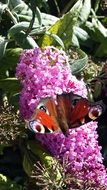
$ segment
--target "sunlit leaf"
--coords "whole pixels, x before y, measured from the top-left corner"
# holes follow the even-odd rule
[[[80,47],[79,42],[77,37],[73,32],[72,41],[72,45],[75,47]]]
[[[58,18],[52,15],[44,13],[41,13],[42,23],[42,25],[46,27],[46,26],[50,26],[54,24],[58,19]],[[18,14],[19,20],[22,21],[31,21],[32,17],[32,16],[25,15],[21,14]],[[39,22],[37,16],[35,16],[35,24],[38,28],[39,25]]]
[[[87,47],[93,46],[92,45],[92,40],[89,35],[87,31],[77,26],[75,26],[74,29],[74,34],[77,38],[80,44],[82,44]]]
[[[42,16],[40,11],[38,7],[36,7],[36,13],[40,27],[42,24]]]
[[[87,54],[80,49],[78,49],[76,50],[79,56],[80,57],[76,60],[71,60],[70,65],[72,74],[76,75],[77,74],[81,72],[87,64],[88,62],[88,58]]]
[[[84,0],[83,5],[81,9],[81,11],[79,17],[81,24],[82,24],[88,19],[91,9],[91,0]]]
[[[71,9],[71,11],[74,15],[75,13],[76,18],[77,16],[77,19],[80,14],[83,4],[82,5],[83,1],[82,0],[78,0]]]
[[[59,45],[63,48],[64,48],[64,44],[62,40],[55,34],[53,34],[47,31],[46,33],[45,31],[45,34],[51,37],[57,42],[58,42]]]
[[[64,46],[66,49],[71,45],[72,41],[73,29],[75,22],[76,22],[80,12],[82,6],[82,2],[79,0],[72,8],[70,11],[63,16],[54,24],[49,28],[48,32],[49,32],[56,35],[63,41],[64,45]],[[43,46],[50,45],[58,46],[58,45],[55,41],[55,40],[50,37],[46,35],[44,35],[40,40],[39,42],[40,46],[45,47]]]
[[[38,27],[38,28],[31,30],[32,31],[28,34],[31,35],[35,35],[44,34],[46,31],[46,27]]]
[[[22,3],[15,7],[12,11],[14,14],[14,12],[17,13],[20,21],[31,21],[32,17],[32,12],[30,8],[23,2],[24,3]],[[39,11],[36,16],[35,14],[35,22],[34,22],[36,26],[40,26],[38,25],[41,24],[44,26],[50,26],[55,23],[58,19],[57,17],[50,14],[42,13],[43,12],[39,13]]]
[[[105,40],[104,39],[106,36],[107,38],[107,31],[105,27],[103,25],[98,19],[94,18],[92,20],[93,25],[96,35],[97,39],[99,39],[99,41]]]
[[[87,41],[90,37],[86,31],[79,27],[75,26],[74,29],[74,33],[77,37],[77,38],[82,40],[83,41]]]

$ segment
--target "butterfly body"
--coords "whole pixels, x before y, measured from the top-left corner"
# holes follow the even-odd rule
[[[50,133],[62,131],[66,136],[68,133],[68,129],[70,128],[74,128],[78,127],[86,122],[85,119],[87,118],[90,120],[95,120],[102,112],[103,108],[99,105],[95,105],[91,103],[85,98],[79,97],[81,96],[76,95],[71,92],[71,93],[59,95],[57,95],[57,100],[55,101],[51,98],[47,98],[41,101],[34,113],[30,121],[28,121],[28,127],[33,131],[36,133]]]

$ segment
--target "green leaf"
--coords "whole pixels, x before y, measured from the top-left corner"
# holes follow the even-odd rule
[[[27,30],[29,26],[30,23],[28,22],[22,22],[18,23],[11,27],[8,32],[8,38],[14,37],[15,35],[16,34],[20,32],[20,31]],[[35,28],[37,28],[37,26],[32,27]]]
[[[13,9],[19,5],[24,4],[25,3],[21,0],[9,0],[8,3],[9,1],[8,6],[10,10]]]
[[[28,141],[28,145],[30,152],[34,153],[32,154],[39,158],[40,161],[43,166],[45,166],[46,170],[44,171],[44,175],[47,176],[47,175],[50,176],[52,175],[52,168],[53,164],[55,167],[55,165],[57,166],[55,172],[54,176],[57,181],[57,182],[61,181],[62,178],[61,171],[62,168],[61,165],[58,165],[58,161],[53,157],[50,154],[38,141],[30,140]]]
[[[100,43],[104,42],[106,37],[107,37],[107,30],[103,25],[98,19],[94,11],[92,10],[91,10],[93,15],[92,16],[92,22],[87,21],[85,25],[85,28],[90,35],[92,39],[96,42],[100,42]]]
[[[49,14],[43,13],[38,10],[38,8],[35,8],[36,12],[35,18],[35,22],[34,22],[36,26],[38,26],[42,24],[44,26],[50,26],[55,23],[58,19],[57,17]],[[32,17],[32,11],[29,7],[28,5],[23,2],[24,3],[22,3],[15,7],[12,11],[13,13],[17,13],[18,17],[19,17],[19,21],[31,21]]]
[[[73,13],[76,17],[77,20],[78,18],[78,17],[80,14],[82,8],[82,4],[83,0],[78,0],[71,9],[72,15]]]
[[[86,40],[90,39],[90,37],[88,33],[86,31],[79,27],[75,26],[74,29],[74,33],[77,37],[77,38],[82,40],[80,41],[88,41]]]
[[[54,24],[55,22],[59,20],[57,17],[49,14],[43,13],[41,13],[42,21],[42,25],[45,26],[50,26]],[[36,18],[35,19],[36,21]]]
[[[42,25],[46,27],[47,25],[47,27],[53,25],[58,19],[58,18],[49,14],[43,13],[41,13],[42,23]],[[32,16],[25,15],[21,14],[18,14],[19,20],[22,21],[31,21],[32,17]],[[39,22],[37,16],[35,16],[35,22],[34,22],[37,27],[39,26]]]
[[[64,45],[64,46],[67,50],[68,48],[71,44],[72,40],[73,30],[74,25],[77,20],[78,17],[82,6],[82,2],[83,1],[79,0],[72,8],[70,11],[63,16],[54,24],[49,28],[48,32],[50,32],[53,36],[53,34],[56,35],[63,41]],[[57,45],[55,40],[45,34],[39,41],[40,46],[43,47],[48,45],[52,45],[56,46]]]
[[[107,29],[102,25],[100,21],[95,19],[94,17],[92,20],[94,22],[91,22],[87,21],[84,26],[84,31],[85,29],[90,36],[91,40],[94,40],[92,41],[99,43],[97,42],[102,43],[104,43],[107,36]]]
[[[79,16],[80,22],[80,24],[84,24],[82,23],[86,22],[87,18],[88,19],[91,9],[91,0],[84,0],[83,7],[82,5],[81,11]]]
[[[88,34],[91,35],[92,33],[92,36],[95,31],[93,25],[93,23],[89,21],[86,21],[84,25],[83,24],[83,29],[87,31],[86,32],[90,33]]]
[[[24,0],[22,3],[18,4],[18,5],[13,7],[12,12],[16,12],[14,13],[25,15],[32,16],[32,11],[31,10],[25,2],[24,4]],[[13,0],[13,1],[14,1],[15,0]]]
[[[75,47],[80,47],[79,42],[77,37],[73,32],[72,41],[72,45]]]
[[[0,78],[6,78],[7,76],[7,74],[6,73],[10,71],[13,71],[11,72],[15,73],[16,67],[17,64],[22,51],[22,49],[20,48],[9,48],[11,49],[6,49],[4,57],[0,60]]]
[[[24,155],[23,164],[23,166],[24,170],[29,177],[31,176],[34,163],[32,161],[30,157],[30,156],[27,151],[26,151]]]
[[[45,34],[51,37],[57,42],[58,42],[58,43],[64,50],[64,43],[63,42],[58,36],[47,31],[46,33],[45,31]]]
[[[39,142],[35,140],[36,141],[30,140],[29,139],[28,144],[29,150],[30,148],[33,153],[33,155],[34,153],[36,157],[37,156],[43,164],[45,164],[46,167],[48,167],[54,162],[53,158],[50,154]]]
[[[35,141],[31,140],[29,140],[28,143],[29,150],[30,148],[34,154],[39,157],[41,157],[41,159],[43,162],[42,157],[43,159],[42,154],[45,156],[46,155],[50,155],[48,151],[36,140]]]
[[[36,12],[38,20],[40,26],[42,26],[42,16],[40,11],[38,7],[36,7]]]
[[[97,38],[99,42],[105,41],[105,37],[107,37],[107,30],[98,19],[94,18],[92,20],[94,31],[95,29],[95,34],[96,40]]]
[[[21,48],[25,49],[29,49],[33,48],[38,47],[38,46],[34,39],[30,36],[27,36],[26,38],[26,33],[22,31],[21,32],[14,35],[14,38],[15,40]]]
[[[74,29],[74,34],[77,38],[80,44],[81,44],[87,47],[91,47],[92,45],[92,40],[89,35],[87,31],[77,26],[75,26]]]
[[[7,4],[4,4],[0,2],[0,20],[1,22],[3,12],[4,12],[7,7]]]
[[[94,5],[94,9],[96,13],[99,8],[101,1],[102,0],[96,0]]]
[[[66,49],[67,48],[71,45],[72,36],[73,32],[74,20],[74,16],[70,10],[69,12],[62,17],[52,26],[51,25],[50,29],[47,31],[53,35],[57,35],[63,42]],[[39,42],[41,47],[47,46],[48,45],[52,45],[56,46],[56,41],[52,38],[48,36],[45,34],[40,40]]]
[[[37,16],[39,24],[40,26],[42,23],[41,14],[39,9],[36,5],[36,2],[33,0],[30,1],[30,5],[32,12],[32,18],[30,22],[29,26],[26,32],[26,38],[32,29],[35,21],[35,16],[37,13]]]
[[[1,37],[0,38],[0,60],[1,60],[5,53],[6,47],[8,43],[8,41]]]
[[[35,35],[44,34],[46,31],[46,27],[39,27],[36,29],[30,30],[32,31],[28,34],[31,35]]]
[[[94,55],[97,57],[103,58],[101,57],[107,56],[107,37],[105,40],[105,43],[102,43],[96,50]]]
[[[15,78],[8,78],[4,79],[1,79],[0,82],[0,90],[1,88],[4,92],[8,93],[12,94],[11,95],[19,92],[20,90],[20,86],[19,81]]]
[[[80,49],[77,49],[76,51],[78,54],[80,58],[79,59],[70,61],[70,65],[72,74],[76,75],[77,74],[81,72],[87,64],[88,62],[88,58],[87,54]]]

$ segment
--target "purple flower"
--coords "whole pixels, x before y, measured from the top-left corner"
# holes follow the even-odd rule
[[[47,47],[43,49],[37,48],[24,51],[20,58],[19,64],[17,65],[16,74],[17,78],[21,81],[22,89],[20,99],[21,114],[24,119],[29,119],[32,115],[38,104],[41,99],[47,97],[51,97],[55,99],[57,94],[67,93],[72,91],[74,93],[79,95],[83,97],[87,97],[87,91],[84,82],[77,80],[75,76],[72,75],[68,62],[68,58],[64,51],[55,48],[51,46],[52,47]],[[75,178],[80,179],[84,188],[82,189],[87,189],[91,187],[98,190],[107,190],[107,177],[106,170],[103,164],[103,160],[102,156],[100,152],[101,148],[98,144],[97,138],[98,138],[97,131],[96,133],[97,123],[95,122],[90,122],[86,124],[74,129],[69,129],[69,136],[65,137],[62,133],[46,134],[36,134],[36,138],[50,151],[52,155],[59,159],[63,166],[63,163],[67,163],[64,169],[67,174],[72,173],[74,174]]]
[[[20,108],[21,114],[24,119],[29,119],[37,106],[41,98],[49,97],[53,97],[55,99],[57,94],[61,94],[65,91],[67,93],[71,91],[75,93],[84,97],[86,97],[87,93],[85,85],[83,81],[80,81],[76,79],[76,77],[71,74],[71,71],[68,62],[68,57],[66,56],[64,51],[56,49],[57,48],[51,47],[47,47],[43,49],[38,48],[27,50],[24,51],[20,58],[19,64],[17,66],[16,70],[16,74],[17,78],[21,81],[22,87],[22,89],[20,99]]]
[[[86,181],[90,188],[90,180],[94,180],[93,181],[92,187],[97,187],[104,186],[106,190],[107,188],[107,177],[106,170],[103,164],[103,158],[100,152],[101,148],[98,144],[97,138],[98,136],[96,130],[97,126],[97,122],[90,122],[86,124],[74,129],[69,129],[69,135],[70,136],[66,137],[61,133],[49,134],[36,134],[36,138],[50,151],[53,156],[60,159],[61,163],[65,162],[67,163],[65,167],[66,172],[74,174],[76,178],[80,179],[85,187]]]

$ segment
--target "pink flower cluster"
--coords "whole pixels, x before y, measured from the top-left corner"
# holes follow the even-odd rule
[[[71,91],[83,97],[87,96],[86,88],[84,82],[77,80],[75,76],[72,75],[68,63],[68,58],[64,51],[55,48],[51,46],[52,47],[47,47],[43,49],[38,48],[26,50],[22,53],[19,63],[17,66],[16,74],[17,78],[21,81],[22,87],[20,98],[21,115],[22,115],[24,119],[29,119],[36,108],[41,98],[49,97],[53,97],[55,99],[57,94],[67,93]],[[91,122],[75,129],[69,129],[69,136],[65,137],[62,133],[50,134],[36,134],[36,138],[51,152],[54,157],[60,158],[61,162],[67,162],[66,168],[66,172],[75,174],[75,177],[82,180],[83,185],[83,189],[88,189],[91,187],[96,190],[107,190],[107,176],[106,171],[102,162],[103,159],[99,149],[101,149],[98,145],[96,127],[97,129],[97,122]],[[103,187],[105,188],[98,188]]]
[[[70,70],[68,62],[68,58],[65,53],[64,51],[60,50],[57,49],[52,46],[49,46],[43,49],[38,48],[27,50],[24,51],[21,56],[19,64],[17,66],[16,71],[16,75],[19,80],[20,80],[22,85],[22,89],[20,97],[20,102],[21,114],[24,119],[29,119],[34,111],[34,110],[38,104],[41,99],[41,98],[50,97],[56,98],[56,94],[61,94],[64,92],[68,93],[68,92],[72,91],[75,93],[84,97],[86,97],[87,93],[85,85],[83,81],[80,81],[76,79],[76,77],[71,74],[71,70]]]
[[[45,135],[40,134],[36,134],[36,138],[44,145],[47,147],[47,148],[55,157],[60,159],[62,163],[64,162],[68,163],[66,165],[66,172],[73,173],[73,174],[76,178],[81,180],[82,184],[81,184],[84,188],[82,189],[88,189],[85,187],[94,187],[95,190],[106,190],[107,188],[107,174],[105,168],[103,164],[103,160],[102,156],[100,152],[101,148],[98,144],[97,137],[98,139],[97,130],[96,132],[97,124],[97,123],[92,121],[87,124],[83,125],[78,128],[74,129],[69,129],[69,133],[70,133],[68,137],[65,137],[62,133],[50,134],[43,134]]]

